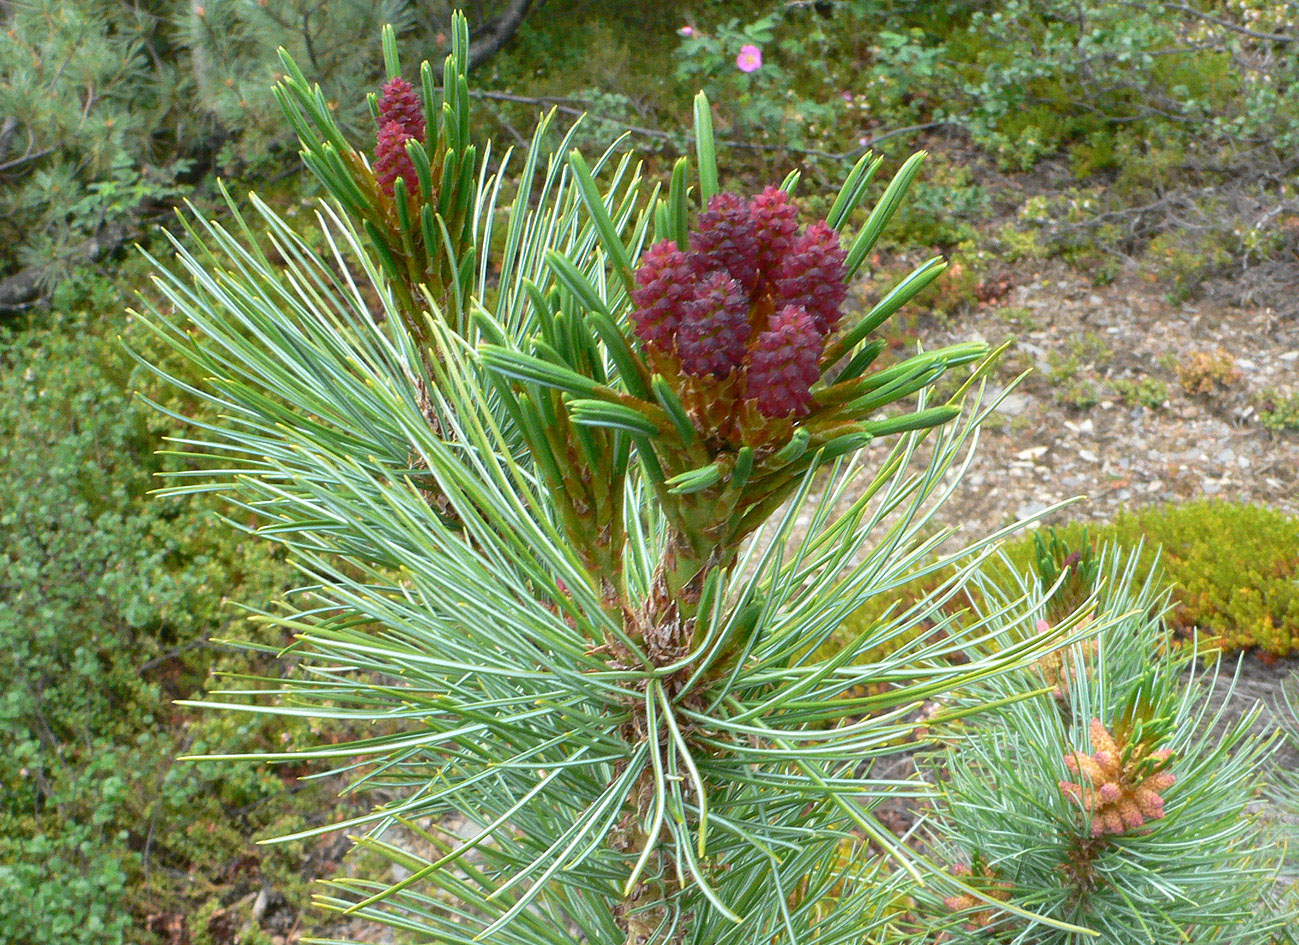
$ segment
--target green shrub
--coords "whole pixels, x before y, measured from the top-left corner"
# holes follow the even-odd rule
[[[0,700],[0,942],[70,945],[170,941],[161,926],[149,931],[146,914],[184,920],[209,901],[215,910],[263,886],[295,892],[300,886],[303,844],[262,852],[248,838],[274,825],[277,833],[318,822],[334,805],[324,784],[303,790],[292,770],[176,763],[181,753],[253,745],[271,748],[295,743],[307,732],[305,723],[207,714],[193,721],[171,701],[194,693],[212,672],[266,670],[258,654],[225,649],[212,641],[231,633],[242,613],[224,605],[227,595],[263,609],[290,583],[289,569],[270,547],[241,540],[215,513],[214,504],[145,496],[159,471],[178,468],[178,460],[153,454],[169,425],[129,394],[132,382],[145,382],[116,337],[130,328],[119,313],[121,285],[98,282],[60,290],[60,312],[47,327],[0,332],[0,468],[7,494],[0,506],[0,647],[6,655],[6,689]],[[252,639],[277,650],[289,639],[263,630]],[[192,413],[193,406],[168,394],[171,407]]]
[[[1230,387],[1240,380],[1241,374],[1230,352],[1221,347],[1213,351],[1195,351],[1190,353],[1185,360],[1175,366],[1176,373],[1180,384],[1186,393],[1193,396],[1211,394]]]
[[[1197,628],[1228,650],[1255,648],[1263,655],[1284,657],[1299,652],[1299,520],[1260,506],[1204,501],[1122,514],[1108,532],[1126,545],[1144,540],[1149,547],[1143,560],[1152,561],[1154,547],[1162,546],[1163,565],[1173,585],[1174,608],[1171,618],[1175,627],[1185,633]]]
[[[1143,376],[1137,379],[1117,379],[1111,382],[1111,386],[1116,396],[1129,407],[1143,406],[1149,409],[1159,409],[1167,402],[1169,395],[1167,385],[1159,379],[1147,376]]]
[[[777,143],[797,147],[819,147],[825,145],[840,125],[845,102],[824,95],[829,78],[826,56],[829,39],[819,18],[798,15],[791,5],[783,5],[746,23],[734,16],[712,27],[692,27],[677,49],[676,75],[683,88],[702,87],[717,106],[727,125],[729,136],[748,141]],[[743,48],[752,46],[761,51],[761,65],[747,72],[738,68],[737,57]]]
[[[1138,566],[1143,577],[1152,573],[1158,549],[1162,573],[1171,590],[1173,606],[1168,621],[1183,637],[1196,630],[1206,639],[1228,651],[1255,649],[1265,660],[1299,654],[1299,520],[1263,507],[1228,502],[1200,501],[1122,513],[1111,525],[1071,523],[1054,530],[1067,547],[1077,549],[1089,542],[1100,544],[1113,541],[1124,547],[1143,546]],[[904,607],[941,583],[947,574],[919,578],[850,615],[840,627],[835,640],[847,640],[871,627],[890,606]],[[1031,535],[1008,545],[1003,553],[1011,568],[1028,569],[1038,555],[1035,540]],[[972,602],[963,595],[949,604],[944,613],[951,614]],[[991,575],[1007,575],[1006,564],[993,564]]]
[[[1150,241],[1146,251],[1146,262],[1159,278],[1162,284],[1169,286],[1169,300],[1174,303],[1183,302],[1193,297],[1199,285],[1213,275],[1222,271],[1231,263],[1233,256],[1231,244],[1222,233],[1192,234],[1177,230],[1171,230],[1160,234]]]
[[[1276,433],[1299,431],[1299,391],[1287,394],[1274,390],[1266,390],[1260,400],[1258,417],[1261,424]]]

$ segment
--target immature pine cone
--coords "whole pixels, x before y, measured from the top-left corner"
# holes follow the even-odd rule
[[[768,329],[757,338],[747,376],[746,396],[754,402],[760,412],[767,418],[801,417],[810,412],[812,400],[811,387],[820,377],[818,365],[823,345],[823,338],[811,316],[802,306],[790,305],[777,312],[771,319]]]
[[[1094,754],[1088,755],[1074,751],[1065,756],[1065,764],[1070,770],[1083,776],[1084,784],[1060,781],[1059,786],[1064,792],[1080,802],[1092,815],[1091,835],[1119,834],[1141,826],[1148,820],[1164,818],[1164,801],[1160,793],[1173,785],[1177,778],[1162,767],[1172,755],[1167,749],[1130,759],[1126,769],[1122,763],[1123,751],[1098,718],[1090,722],[1089,732]],[[1145,761],[1154,761],[1160,766],[1153,773],[1142,776],[1137,769]]]
[[[413,138],[398,121],[389,121],[380,128],[375,153],[374,171],[376,182],[383,192],[391,198],[394,194],[394,183],[400,177],[405,183],[407,194],[419,195],[419,179],[413,163],[406,151],[406,142]]]
[[[379,104],[379,126],[395,121],[412,137],[421,142],[425,142],[425,120],[421,104],[410,83],[397,76],[383,86]]]
[[[986,928],[991,925],[998,914],[982,900],[968,893],[962,893],[947,897],[943,901],[946,908],[952,912],[962,912],[982,906],[983,908],[971,915],[965,925],[966,930],[975,931]],[[989,898],[1003,902],[1009,900],[1011,889],[1010,884],[997,879],[995,871],[984,865],[976,875],[968,865],[956,864],[951,871],[953,876],[961,878],[970,878],[972,882],[977,882]]]
[[[752,199],[752,211],[758,248],[758,263],[763,276],[771,278],[785,257],[790,254],[798,237],[797,209],[785,192],[774,186],[769,186]]]
[[[813,318],[820,332],[827,335],[835,330],[840,320],[842,303],[847,295],[845,253],[840,244],[838,234],[822,221],[809,225],[777,268],[775,279],[775,296],[777,307],[793,304],[803,306]]]
[[[646,250],[635,273],[636,289],[631,293],[635,308],[631,315],[636,335],[646,344],[663,353],[673,353],[676,334],[687,305],[696,298],[696,274],[688,257],[669,239],[654,244]]]
[[[689,244],[700,276],[715,269],[724,269],[742,285],[746,293],[752,293],[757,284],[759,275],[758,263],[759,249],[752,209],[748,201],[734,194],[723,192],[713,196],[698,217],[695,231],[690,234]]]
[[[710,376],[718,378],[726,377],[742,362],[747,352],[747,343],[751,329],[748,319],[749,303],[748,297],[740,283],[724,271],[718,270],[707,276],[699,287],[697,298],[686,304],[677,335],[677,348],[682,368],[686,373],[699,377]]]

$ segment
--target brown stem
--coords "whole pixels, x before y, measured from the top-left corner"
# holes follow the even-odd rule
[[[537,0],[511,0],[505,11],[485,26],[470,44],[468,68],[472,69],[484,63],[502,49],[518,30],[530,9],[534,6]]]

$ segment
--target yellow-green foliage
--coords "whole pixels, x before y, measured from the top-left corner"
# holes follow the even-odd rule
[[[1274,390],[1264,391],[1259,403],[1258,421],[1272,431],[1278,433],[1299,431],[1299,391],[1287,394]]]
[[[1283,657],[1299,653],[1299,521],[1280,512],[1252,505],[1206,501],[1121,515],[1107,535],[1129,544],[1143,537],[1150,545],[1163,545],[1163,566],[1174,585],[1172,621],[1180,631],[1198,630],[1211,635],[1228,650],[1256,648],[1263,654]]]
[[[1088,541],[1098,544],[1115,541],[1124,546],[1145,545],[1138,575],[1143,581],[1156,562],[1156,549],[1163,547],[1160,562],[1165,580],[1172,586],[1171,623],[1183,635],[1198,630],[1204,641],[1215,643],[1227,651],[1254,649],[1266,659],[1299,655],[1299,520],[1272,509],[1237,503],[1202,501],[1123,513],[1111,525],[1072,523],[1055,530],[1067,547],[1081,546],[1085,529]],[[836,638],[843,640],[872,629],[891,605],[908,606],[939,584],[945,575],[930,575],[903,586],[887,598],[871,602],[844,621]],[[1008,545],[1005,556],[1022,573],[1035,569],[1036,549],[1031,535]],[[877,655],[881,657],[913,639],[915,635],[890,641]],[[948,614],[970,605],[963,594],[947,605]]]

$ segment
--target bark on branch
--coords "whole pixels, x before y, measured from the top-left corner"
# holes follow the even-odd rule
[[[469,68],[473,69],[499,52],[518,30],[530,9],[537,4],[537,0],[510,0],[506,8],[500,15],[489,22],[473,37],[469,52]]]
[[[0,280],[0,315],[11,314],[30,307],[38,302],[47,287],[47,267],[33,266],[24,269],[9,277]],[[115,250],[132,236],[133,230],[126,225],[118,223],[105,226],[90,239],[85,241],[70,252],[67,261],[74,265],[83,265],[97,261]]]

